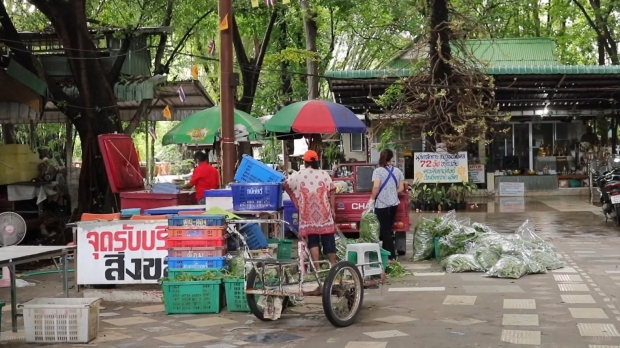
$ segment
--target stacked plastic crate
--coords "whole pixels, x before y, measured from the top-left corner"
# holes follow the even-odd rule
[[[221,278],[209,277],[209,273],[216,275],[220,274],[222,269],[225,265],[225,256],[227,252],[225,232],[226,232],[226,217],[222,215],[176,215],[168,218],[168,236],[166,240],[166,245],[168,249],[168,281],[162,283],[166,313],[171,314],[219,313],[223,303],[221,299]]]

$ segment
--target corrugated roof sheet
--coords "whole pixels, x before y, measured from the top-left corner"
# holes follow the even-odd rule
[[[556,65],[523,65],[519,66],[499,66],[487,68],[487,73],[491,75],[585,75],[620,75],[620,66],[586,66],[582,65],[578,66]],[[411,69],[378,69],[376,70],[359,70],[329,71],[325,73],[326,77],[336,79],[365,79],[406,77],[411,75]]]

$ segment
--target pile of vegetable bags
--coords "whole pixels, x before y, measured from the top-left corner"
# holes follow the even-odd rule
[[[501,234],[494,231],[484,224],[476,223],[471,224],[466,220],[456,220],[456,212],[452,211],[442,217],[433,219],[423,219],[416,228],[414,238],[414,260],[418,261],[430,258],[434,253],[434,238],[439,237],[438,249],[442,260],[441,265],[449,273],[464,272],[486,272],[487,276],[516,279],[528,274],[545,273],[549,270],[561,268],[565,266],[563,262],[559,260],[552,248],[541,238],[534,233],[534,228],[528,220],[513,234]]]

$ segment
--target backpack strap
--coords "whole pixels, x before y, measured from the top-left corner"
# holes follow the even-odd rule
[[[396,187],[398,190],[398,182],[396,178],[393,173],[394,169],[394,167],[392,167],[389,169],[384,167],[388,172],[388,176],[386,179],[381,185],[378,191],[377,196],[378,197],[380,193],[385,187],[390,180],[390,177],[394,182]]]

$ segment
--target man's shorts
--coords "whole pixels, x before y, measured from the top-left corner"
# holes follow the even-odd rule
[[[309,249],[317,247],[322,246],[322,250],[323,254],[336,254],[336,247],[335,234],[331,233],[332,234],[314,235],[309,235],[308,238],[308,245],[307,245]]]

